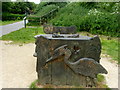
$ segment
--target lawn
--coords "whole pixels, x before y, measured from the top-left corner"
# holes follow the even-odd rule
[[[17,31],[9,33],[9,34],[2,36],[2,38],[0,39],[5,40],[10,40],[14,42],[15,43],[30,43],[35,41],[34,36],[40,34],[44,34],[42,27],[37,27],[33,28],[23,28]]]
[[[0,26],[10,24],[21,21],[23,20],[19,20],[9,21],[1,21],[0,19]]]

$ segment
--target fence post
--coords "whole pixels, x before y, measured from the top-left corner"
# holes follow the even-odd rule
[[[23,18],[24,22],[24,26],[26,29],[26,16]]]

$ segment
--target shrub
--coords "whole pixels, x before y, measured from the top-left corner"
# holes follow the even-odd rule
[[[25,15],[16,14],[6,13],[2,13],[2,21],[11,20],[22,20],[23,19]]]
[[[40,10],[37,14],[28,16],[28,21],[30,22],[26,25],[32,26],[36,25],[34,26],[38,25],[43,24],[43,23],[48,21],[51,17],[53,17],[58,9],[58,7],[54,5],[48,5],[46,6]]]
[[[36,26],[40,25],[40,17],[34,16],[27,16],[28,21],[27,25],[30,26]]]
[[[77,26],[77,30],[80,31],[86,31],[96,34],[101,34],[105,35],[114,36],[118,37],[119,36],[118,29],[119,31],[118,26],[118,4],[116,3],[110,4],[112,3],[97,3],[97,5],[95,5],[93,4],[95,3],[87,4],[89,3],[84,3],[78,2],[80,3],[76,2],[78,3],[71,3],[67,5],[59,10],[56,17],[50,21],[53,25],[58,26],[68,26],[75,25]],[[106,6],[110,5],[109,4],[113,6],[111,11],[114,11],[110,13],[108,9],[111,9]],[[94,7],[94,8],[89,7],[90,4],[91,6],[91,4],[95,6]],[[105,10],[104,11],[103,6],[108,8]],[[88,5],[85,5],[86,4]]]
[[[41,16],[45,15],[45,14],[50,12],[52,10],[57,8],[57,6],[53,5],[48,5],[44,7],[39,10],[35,15],[37,16]]]
[[[92,10],[90,11],[95,13],[91,13],[87,12],[89,13],[84,17],[80,26],[80,31],[82,31],[82,30],[90,32],[94,34],[100,34],[112,36],[117,36],[118,38],[118,32],[117,34],[118,28],[117,14],[113,14],[106,12],[101,12],[95,9],[96,10]]]

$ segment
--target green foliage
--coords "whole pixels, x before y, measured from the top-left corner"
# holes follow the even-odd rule
[[[97,88],[105,88],[107,90],[111,90],[105,83],[105,77],[103,75],[99,74],[97,76],[97,84],[99,87]]]
[[[44,7],[39,10],[35,15],[36,16],[42,16],[51,11],[52,10],[57,8],[57,6],[53,5],[48,5]]]
[[[40,3],[39,3],[35,9],[35,13],[36,13],[40,10],[45,6],[47,5],[47,2],[42,2]]]
[[[27,17],[29,21],[30,22],[26,25],[31,26],[32,25],[33,26],[37,26],[44,23],[48,22],[51,18],[54,18],[56,13],[58,10],[58,8],[60,8],[66,5],[68,3],[64,2],[42,2],[38,5],[37,6],[35,10],[35,14],[33,15],[31,15]]]
[[[11,9],[13,3],[11,2],[2,2],[2,12],[9,12]]]
[[[29,13],[27,14],[33,13],[34,10],[36,6],[35,3],[31,2],[2,2],[2,12],[4,12],[16,14],[22,14]]]
[[[48,2],[48,5],[55,5],[60,7],[60,8],[65,6],[67,3],[68,2]],[[64,0],[64,1],[65,1],[66,0]]]
[[[40,24],[40,17],[32,16],[27,16],[28,21],[27,25],[30,26],[39,26]]]
[[[102,11],[107,11],[108,12],[115,13],[119,12],[119,10],[120,4],[115,2],[105,2],[103,3],[99,3],[97,4],[97,8],[98,8]]]
[[[16,14],[8,13],[2,13],[2,21],[15,20],[22,20],[23,19],[25,15]]]
[[[52,20],[51,21],[54,25],[59,26],[65,26],[76,25],[78,29],[79,29],[82,22],[83,21],[81,21],[83,17],[87,14],[88,10],[88,9],[83,7],[78,4],[80,3],[72,3],[63,8],[61,8],[57,14],[57,16]]]
[[[46,7],[50,5],[51,7],[50,8],[52,8],[52,6],[55,7],[53,6],[59,7],[57,6],[62,7],[64,6],[68,3],[66,2],[41,2],[40,4],[39,2],[39,6],[38,4],[35,10],[35,13],[38,13],[44,8],[49,9],[47,8]],[[44,10],[45,10],[46,9],[44,9]]]
[[[81,22],[80,29],[78,30],[82,31],[82,30],[90,32],[94,34],[101,34],[105,35],[114,36],[118,37],[119,34],[117,33],[118,29],[118,25],[117,14],[113,14],[106,12],[101,12],[95,9],[94,9],[90,11],[89,11],[88,15],[86,15],[83,19],[82,24]]]
[[[71,3],[67,5],[59,10],[56,17],[49,22],[53,23],[53,25],[60,26],[65,26],[76,25],[79,32],[80,31],[86,31],[90,32],[94,34],[101,34],[105,35],[114,36],[118,37],[120,32],[117,31],[119,31],[118,24],[118,10],[119,4],[117,3],[96,3],[92,2],[94,3],[83,2],[85,3],[81,2],[77,2],[75,3]]]
[[[35,41],[34,36],[40,34],[44,34],[42,27],[37,27],[39,28],[23,28],[17,31],[9,33],[9,34],[2,36],[2,40],[11,40],[16,43],[30,43]]]
[[[105,78],[103,75],[99,74],[98,73],[97,78],[98,82],[102,82],[106,79]]]
[[[93,8],[96,8],[97,6],[97,2],[82,2],[78,4],[81,6],[89,9]]]
[[[38,11],[39,12],[33,15],[31,15],[27,17],[28,21],[29,21],[27,25],[30,26],[37,26],[43,23],[43,22],[47,22],[50,18],[54,16],[54,13],[58,10],[58,6],[52,5],[49,5],[45,6],[43,8],[41,7],[42,8]],[[41,5],[41,4],[40,3],[40,5]]]
[[[38,83],[38,80],[34,80],[36,81],[32,82],[29,88],[34,88],[38,88],[36,84]],[[33,90],[34,89],[32,89],[32,90]]]

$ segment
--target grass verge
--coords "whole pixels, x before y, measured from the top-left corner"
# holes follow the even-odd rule
[[[1,21],[0,19],[0,26],[10,24],[21,21],[23,20],[19,20],[9,21]]]
[[[120,42],[118,42],[118,39],[111,38],[113,39],[109,40],[106,40],[105,38],[101,38],[102,46],[102,52],[103,54],[107,54],[111,56],[113,60],[119,61],[118,62],[120,65],[120,61],[118,60],[120,60],[118,56],[118,49],[119,51],[118,47],[120,46]]]
[[[17,31],[9,33],[9,34],[2,36],[3,37],[0,39],[5,40],[13,41],[13,43],[31,43],[35,41],[34,36],[40,34],[44,34],[43,29],[42,27],[32,28],[33,27],[29,28],[23,28]]]

